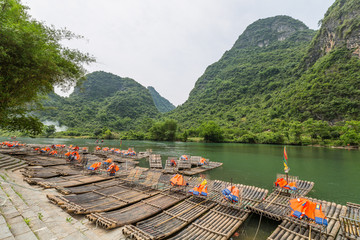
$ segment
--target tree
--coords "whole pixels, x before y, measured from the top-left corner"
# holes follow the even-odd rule
[[[53,125],[48,125],[50,126],[45,126],[44,131],[45,135],[47,138],[52,135],[55,134],[56,130],[55,126]]]
[[[81,37],[76,35],[65,29],[60,30],[46,26],[42,23],[35,20],[27,13],[27,8],[20,3],[20,0],[4,0],[0,2],[0,129],[27,131],[33,134],[41,133],[42,125],[38,119],[28,114],[31,111],[40,107],[38,103],[41,94],[46,94],[53,91],[54,86],[59,86],[65,88],[70,85],[80,84],[84,78],[85,70],[82,66],[83,63],[89,63],[95,61],[92,57],[77,50],[70,49],[61,45],[60,42],[64,40],[68,40]]]
[[[157,122],[153,124],[149,131],[150,133],[150,137],[152,140],[163,141],[174,141],[176,137],[177,126],[177,122],[176,121],[171,119],[168,119],[163,122]]]
[[[210,142],[219,142],[223,141],[223,132],[218,124],[213,121],[208,121],[210,122],[204,123],[200,126],[201,131],[201,135],[203,136],[205,141]]]

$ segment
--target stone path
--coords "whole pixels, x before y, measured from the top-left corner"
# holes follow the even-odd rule
[[[120,228],[112,230],[106,230],[101,228],[97,228],[94,224],[90,223],[84,216],[70,215],[57,206],[50,203],[46,197],[46,194],[57,194],[56,190],[52,189],[43,190],[42,188],[31,186],[22,180],[23,178],[19,171],[12,172],[0,168],[0,240],[6,240],[10,239],[21,240],[44,240],[67,239],[71,240],[80,239],[100,240],[111,239],[117,239],[121,240],[126,239],[122,234]]]

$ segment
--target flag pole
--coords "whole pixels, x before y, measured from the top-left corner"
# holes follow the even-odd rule
[[[287,160],[288,158],[286,150],[286,145],[284,148],[284,157],[283,155],[284,160],[283,158],[284,164],[284,171],[286,175],[286,180],[287,184],[289,184],[288,175],[290,168],[288,166]],[[289,192],[288,188],[286,192],[289,193]]]

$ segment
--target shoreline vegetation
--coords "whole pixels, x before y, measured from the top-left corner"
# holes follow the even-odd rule
[[[55,125],[44,126],[42,133],[37,135],[32,135],[20,132],[12,132],[0,130],[0,136],[7,137],[11,137],[52,138],[85,139],[107,139],[165,141],[173,142],[177,141],[182,142],[235,143],[262,144],[289,145],[300,146],[323,147],[339,149],[355,150],[359,149],[360,136],[359,132],[360,128],[360,121],[348,121],[331,127],[326,124],[321,124],[317,121],[312,120],[296,124],[293,123],[284,127],[276,132],[270,129],[265,131],[256,133],[240,129],[233,128],[233,129],[221,127],[214,121],[203,123],[199,128],[181,129],[175,120],[168,119],[160,122],[152,122],[151,127],[148,127],[147,131],[133,130],[118,132],[112,131],[108,128],[96,129],[91,133],[78,130],[71,130],[56,132]]]

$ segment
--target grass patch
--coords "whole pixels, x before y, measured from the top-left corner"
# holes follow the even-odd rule
[[[13,190],[24,202],[25,203],[28,205],[26,201],[23,197],[21,193],[17,192],[13,186],[10,187],[13,189]]]
[[[29,226],[30,225],[30,221],[32,221],[28,218],[24,218],[24,222]]]
[[[73,220],[73,218],[71,217],[67,217],[66,220],[66,222],[71,223]]]
[[[40,211],[38,214],[39,221],[40,219],[42,222],[43,216],[43,215]]]
[[[10,231],[11,229],[11,225],[7,223],[7,227],[8,227]]]

